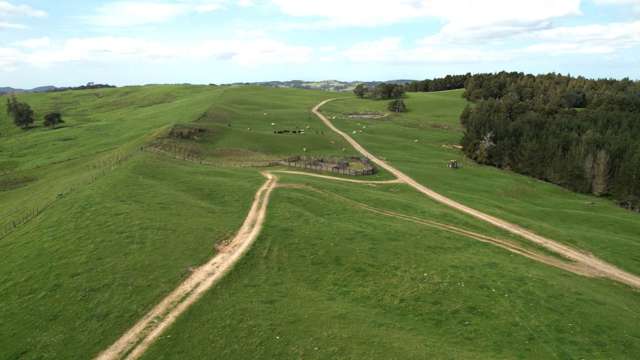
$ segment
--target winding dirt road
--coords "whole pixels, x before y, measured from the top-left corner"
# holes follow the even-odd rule
[[[501,228],[541,246],[564,257],[574,263],[568,263],[523,247],[508,241],[487,236],[449,225],[376,208],[349,199],[336,194],[331,194],[359,207],[384,216],[389,216],[451,232],[498,246],[504,249],[540,262],[585,276],[605,277],[640,289],[640,277],[622,270],[593,256],[541,236],[518,226],[468,207],[435,192],[373,155],[348,135],[335,127],[319,110],[322,106],[334,99],[323,101],[312,110],[329,128],[341,136],[363,155],[395,176],[396,180],[377,181],[359,180],[295,171],[277,171],[281,173],[308,176],[337,181],[364,184],[406,184],[436,201]],[[206,264],[193,271],[190,276],[107,349],[97,356],[96,360],[138,359],[178,317],[199,299],[227,273],[249,249],[258,237],[264,223],[271,194],[278,185],[278,178],[269,172],[262,173],[268,179],[257,192],[247,217],[235,237]]]
[[[397,179],[436,201],[519,236],[591,269],[593,273],[600,277],[605,277],[640,289],[640,277],[620,269],[615,266],[593,256],[552,240],[543,237],[521,227],[464,205],[433,191],[387,163],[373,155],[347,134],[335,127],[331,121],[320,112],[320,108],[326,104],[337,99],[328,99],[317,105],[312,111],[328,127],[342,137],[359,152],[379,166],[394,175]]]
[[[248,250],[259,235],[266,217],[266,212],[271,193],[277,187],[277,177],[269,173],[262,173],[268,179],[263,186],[257,192],[248,215],[240,229],[235,236],[222,251],[217,254],[207,263],[194,271],[184,282],[157,305],[110,347],[97,356],[98,360],[138,359],[156,339],[188,308],[193,304],[228,272]]]
[[[258,237],[264,222],[271,193],[278,186],[277,177],[267,171],[262,173],[268,179],[263,186],[258,190],[246,219],[234,238],[218,253],[207,263],[194,271],[190,276],[107,349],[97,356],[96,360],[138,359],[179,316],[199,299],[203,294],[217,283],[237,262],[248,250]],[[364,184],[388,184],[399,183],[399,180],[375,181],[358,180],[328,176],[325,175],[283,170],[278,172],[286,174],[301,175],[346,182]]]

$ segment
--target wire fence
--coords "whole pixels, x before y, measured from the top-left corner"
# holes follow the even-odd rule
[[[298,157],[300,156],[278,161],[272,163],[273,166],[278,165],[318,172],[326,172],[336,174],[351,176],[370,176],[377,173],[377,168],[366,158],[359,158],[355,157],[338,159],[321,157],[317,158],[313,157]],[[362,164],[363,168],[361,169],[354,169],[349,165],[354,162]]]
[[[202,159],[199,155],[187,149],[182,149],[178,147],[170,149],[164,149],[154,146],[144,146],[149,143],[149,138],[156,138],[168,130],[164,128],[140,140],[123,146],[115,150],[101,154],[97,159],[87,164],[87,172],[83,174],[61,191],[43,196],[42,200],[35,206],[27,208],[23,207],[12,210],[13,216],[0,223],[0,241],[17,230],[17,229],[35,219],[61,199],[81,188],[91,185],[117,168],[137,152],[145,151],[157,153],[177,159],[193,162],[205,165],[218,165],[238,167],[262,167],[283,166],[301,169],[309,171],[329,173],[350,176],[369,176],[377,173],[377,168],[366,158],[354,158],[307,157],[297,156],[277,161],[225,162],[212,162]],[[355,169],[350,166],[353,162],[362,165],[362,169]],[[55,162],[61,163],[78,159],[66,159],[68,160]]]
[[[0,240],[4,239],[24,225],[35,219],[61,199],[81,188],[91,185],[116,169],[123,163],[135,154],[144,150],[143,144],[147,142],[151,138],[156,137],[167,129],[163,128],[145,137],[131,143],[122,146],[116,149],[102,154],[93,161],[87,164],[87,171],[69,183],[66,187],[59,191],[43,195],[39,202],[33,206],[17,208],[12,210],[13,216],[4,220],[0,225]],[[58,164],[67,161],[72,161],[77,159],[66,159],[68,160],[55,162]]]

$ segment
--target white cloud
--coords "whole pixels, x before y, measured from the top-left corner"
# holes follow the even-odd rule
[[[333,53],[337,51],[337,47],[333,45],[328,45],[324,46],[321,46],[318,50],[322,52]]]
[[[272,0],[273,4],[280,8],[281,11],[288,15],[296,17],[313,17],[322,19],[325,24],[333,26],[371,26],[394,23],[410,19],[427,15],[423,3],[413,0],[384,1],[374,0],[326,0],[322,1],[304,0]]]
[[[203,3],[205,4],[196,5],[194,9],[195,9],[196,12],[201,13],[207,13],[216,11],[220,9],[221,5],[217,3]]]
[[[43,17],[47,16],[47,13],[41,10],[34,9],[30,6],[26,5],[15,5],[9,2],[5,1],[0,1],[0,17],[16,16],[39,17]]]
[[[249,7],[255,5],[255,4],[254,0],[238,0],[237,2],[238,6],[243,7]]]
[[[621,50],[630,48],[640,46],[640,21],[632,22],[588,25],[569,27],[560,27],[539,32],[530,37],[539,42],[527,48],[527,50],[552,55],[558,55],[574,53],[577,54],[608,54],[615,53]]]
[[[640,5],[640,0],[593,0],[595,4],[602,5]]]
[[[159,23],[167,22],[181,16],[196,13],[207,13],[219,10],[222,6],[225,0],[186,0],[175,2],[148,0],[141,1],[119,1],[108,3],[98,8],[96,14],[87,17],[86,19],[90,24],[106,27],[125,27]]]
[[[141,57],[151,59],[159,59],[166,58],[171,56],[171,49],[166,48],[158,44],[133,38],[103,37],[95,38],[78,38],[65,41],[61,47],[57,48],[51,45],[46,48],[28,52],[25,54],[26,62],[32,65],[45,67],[51,65],[61,63],[89,61],[112,61],[130,59],[137,57]]]
[[[28,28],[24,25],[22,24],[20,24],[5,22],[0,21],[0,30],[5,29],[24,29]]]
[[[509,60],[513,55],[508,51],[495,51],[474,47],[466,47],[446,46],[426,44],[421,42],[412,47],[407,48],[402,46],[402,40],[399,38],[384,38],[377,41],[365,42],[357,44],[345,51],[343,55],[350,61],[358,63],[376,63],[399,64],[455,64],[472,63]]]
[[[19,5],[13,4],[7,1],[0,1],[0,30],[19,30],[28,28],[25,25],[17,23],[2,20],[5,19],[15,17],[36,17],[38,18],[47,16],[47,13],[41,10],[34,9],[30,6],[26,5]]]
[[[173,4],[150,2],[116,2],[109,3],[98,8],[97,14],[88,18],[89,22],[95,25],[107,27],[122,27],[164,22],[184,14],[187,10],[182,4]]]
[[[386,62],[391,61],[402,51],[401,47],[402,39],[397,37],[387,37],[379,40],[363,42],[355,44],[349,49],[344,52],[344,54],[350,61],[357,62]]]
[[[533,1],[487,0],[480,1],[468,0],[328,0],[321,1],[310,0],[271,0],[281,11],[290,16],[314,18],[320,19],[320,22],[311,23],[311,27],[316,27],[320,24],[328,26],[374,26],[391,24],[428,17],[433,17],[443,19],[451,31],[489,25],[522,24],[528,24],[540,22],[563,16],[575,15],[580,13],[580,0],[543,0]]]
[[[469,1],[461,0],[450,2],[438,0],[439,4],[434,10],[439,16],[447,21],[439,33],[423,40],[427,43],[458,43],[462,44],[476,42],[480,40],[485,41],[500,40],[518,35],[532,33],[552,27],[552,21],[558,18],[576,15],[580,14],[580,0],[551,0],[525,1],[494,0],[480,1]]]
[[[251,40],[214,40],[204,42],[190,49],[189,54],[194,58],[206,59],[211,58],[219,60],[228,60],[241,65],[248,66],[254,66],[264,64],[279,64],[302,63],[308,62],[311,58],[313,52],[311,48],[300,46],[292,46],[279,41],[266,38],[259,38]]]
[[[617,51],[614,48],[602,45],[586,46],[580,44],[559,42],[555,43],[541,43],[528,46],[521,50],[524,53],[529,53],[547,56],[554,56],[574,54],[590,54],[594,55],[603,54],[609,54]]]
[[[546,40],[569,40],[586,43],[605,43],[620,46],[636,45],[640,43],[640,21],[621,23],[598,24],[568,27],[559,27],[539,32],[534,37]]]
[[[594,3],[598,5],[603,5],[624,6],[630,6],[633,10],[634,12],[639,13],[640,13],[640,0],[593,0]]]
[[[0,64],[15,66],[28,65],[45,68],[54,65],[78,62],[113,63],[123,62],[128,63],[139,61],[146,63],[164,61],[228,61],[243,66],[257,66],[265,64],[279,64],[302,63],[309,61],[313,52],[311,48],[292,45],[265,37],[225,39],[221,40],[217,39],[190,43],[165,43],[130,37],[94,37],[69,39],[58,45],[47,38],[27,40],[16,44],[16,47],[0,49]]]
[[[0,48],[0,70],[9,71],[13,71],[19,63],[22,54],[19,50],[11,48]]]
[[[47,37],[43,37],[39,38],[35,38],[19,41],[13,44],[19,47],[30,49],[40,49],[49,47],[51,43],[51,40]]]
[[[402,0],[393,1],[383,0],[326,0],[322,1],[308,0],[270,0],[289,16],[308,18],[305,22],[284,24],[283,29],[319,29],[343,26],[369,26],[390,25],[402,22],[428,18],[440,19],[444,24],[439,32],[422,40],[422,47],[428,48],[444,44],[460,46],[460,51],[466,46],[483,41],[484,43],[502,40],[523,34],[527,34],[551,28],[554,19],[581,14],[580,9],[581,0],[548,0],[526,1],[502,0]]]
[[[530,34],[517,35],[510,44],[467,43],[463,44],[443,41],[439,38],[430,37],[404,47],[401,38],[384,38],[376,41],[357,43],[342,53],[343,57],[352,62],[361,63],[410,64],[448,64],[502,62],[527,59],[545,58],[556,56],[588,54],[599,55],[612,55],[626,49],[640,47],[640,21],[599,25],[590,25],[544,29]]]

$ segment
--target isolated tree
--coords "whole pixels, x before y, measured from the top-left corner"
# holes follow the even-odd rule
[[[46,115],[45,114],[44,121],[44,125],[48,127],[52,127],[55,128],[58,124],[65,123],[62,119],[62,115],[58,112],[53,112]]]
[[[358,84],[354,90],[355,95],[359,98],[364,98],[366,95],[368,91],[368,88],[363,84]]]
[[[13,95],[7,98],[7,100],[6,111],[8,115],[13,116],[15,112],[15,110],[17,106],[17,100],[15,96],[16,95]]]
[[[15,101],[11,106],[11,114],[13,118],[15,125],[23,129],[26,129],[33,124],[34,120],[34,113],[30,106],[26,103],[20,102]]]
[[[407,108],[403,100],[401,99],[395,99],[388,104],[388,110],[397,113],[406,112]]]

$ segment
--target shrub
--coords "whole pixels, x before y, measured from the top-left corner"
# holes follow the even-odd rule
[[[58,124],[65,123],[62,119],[62,115],[61,114],[57,112],[53,112],[46,115],[45,114],[44,121],[44,125],[48,127],[52,127],[55,128]]]
[[[388,106],[389,111],[395,112],[396,113],[406,112],[408,110],[407,109],[406,105],[402,99],[396,99],[392,101],[391,101]]]

